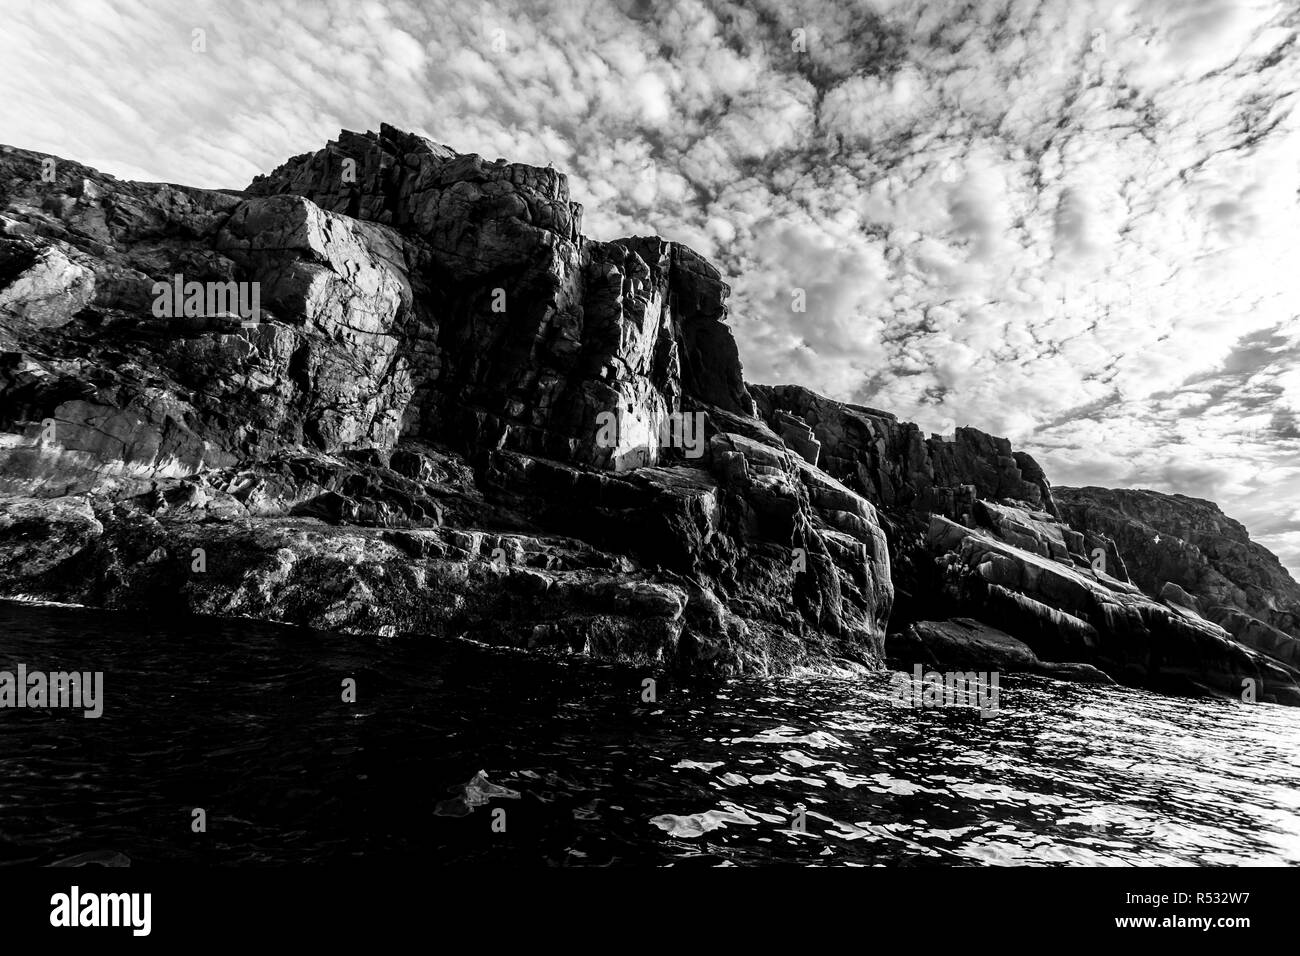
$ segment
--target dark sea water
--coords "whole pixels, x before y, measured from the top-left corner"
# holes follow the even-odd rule
[[[85,610],[0,603],[0,669],[104,671],[105,707],[99,720],[74,711],[0,709],[0,864],[50,864],[87,854],[99,861],[242,863],[345,861],[546,865],[753,865],[1176,864],[1300,864],[1300,709],[1164,697],[1140,691],[1077,686],[1033,678],[1003,677],[998,715],[983,721],[972,708],[908,709],[890,703],[887,674],[863,680],[746,680],[684,687],[659,679],[655,703],[642,702],[642,681],[650,673],[448,642],[364,639],[248,622],[179,622]],[[344,678],[357,680],[357,703],[341,702]],[[192,832],[193,808],[206,810],[207,833]],[[802,809],[803,832],[791,827]]]

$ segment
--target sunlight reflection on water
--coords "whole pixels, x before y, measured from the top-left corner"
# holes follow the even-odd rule
[[[1172,698],[1134,690],[1005,677],[999,714],[985,721],[972,708],[908,709],[891,704],[886,673],[864,680],[744,680],[711,687],[662,684],[655,704],[642,703],[639,672],[415,639],[379,642],[246,622],[160,622],[97,612],[0,604],[0,665],[105,671],[106,704],[101,720],[48,711],[0,711],[0,863],[45,863],[87,852],[132,859],[225,863],[353,858],[566,865],[653,864],[747,865],[774,861],[814,865],[1145,864],[1300,864],[1300,709]],[[190,832],[190,808],[208,810],[209,833]],[[356,678],[358,702],[340,701],[340,680]],[[505,832],[490,827],[493,808],[504,808]]]

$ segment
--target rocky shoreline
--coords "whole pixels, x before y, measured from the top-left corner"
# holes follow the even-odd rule
[[[363,635],[423,634],[719,675],[863,671],[887,665],[982,666],[1175,692],[1300,705],[1300,589],[1272,556],[1209,502],[1148,492],[1053,488],[1034,458],[972,427],[930,438],[884,411],[832,401],[800,387],[746,384],[727,315],[728,288],[716,269],[685,246],[650,236],[598,243],[581,236],[582,213],[560,172],[474,157],[385,126],[292,159],[242,192],[125,182],[67,160],[0,146],[0,593],[100,607],[269,620]],[[257,293],[257,315],[237,307],[157,309],[160,284]]]

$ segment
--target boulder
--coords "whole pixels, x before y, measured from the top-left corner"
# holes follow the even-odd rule
[[[925,621],[913,623],[905,632],[890,634],[886,646],[890,665],[910,671],[915,665],[942,670],[978,670],[1036,674],[1074,682],[1112,684],[1114,680],[1095,667],[1082,663],[1051,663],[1040,660],[1027,644],[998,629],[969,618],[956,618],[944,621]]]

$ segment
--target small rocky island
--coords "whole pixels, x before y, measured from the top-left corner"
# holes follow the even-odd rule
[[[385,125],[294,158],[240,192],[121,181],[66,159],[0,146],[0,595],[158,614],[254,618],[361,635],[451,637],[709,675],[857,673],[887,665],[985,667],[1185,693],[1300,705],[1300,588],[1276,558],[1209,502],[1156,492],[1053,488],[1034,458],[971,426],[931,438],[885,411],[830,400],[801,387],[746,384],[727,315],[728,287],[714,267],[687,247],[652,236],[597,243],[581,236],[582,212],[559,171],[468,156]]]

